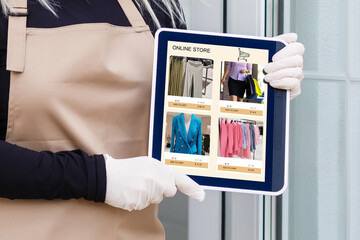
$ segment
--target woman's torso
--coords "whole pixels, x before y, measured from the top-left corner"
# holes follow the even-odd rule
[[[244,81],[246,76],[246,74],[241,72],[243,70],[247,69],[250,71],[252,69],[248,69],[249,66],[249,64],[248,63],[238,62],[231,62],[228,67],[229,71],[229,75],[232,79],[237,80]]]
[[[59,0],[59,7],[56,8],[57,17],[53,15],[50,11],[41,6],[37,1],[28,1],[28,7],[29,15],[27,19],[27,26],[34,28],[52,28],[78,24],[87,23],[107,23],[118,26],[130,26],[130,22],[129,22],[120,6],[116,0]],[[5,140],[6,135],[8,111],[10,73],[6,70],[7,38],[8,22],[3,13],[0,13],[0,140]],[[170,17],[166,14],[159,4],[154,1],[150,1],[155,13],[157,16],[162,27],[173,27]],[[156,30],[156,27],[147,11],[141,11],[145,21],[149,26],[153,34]],[[184,28],[186,27],[177,20],[176,25],[177,28]]]

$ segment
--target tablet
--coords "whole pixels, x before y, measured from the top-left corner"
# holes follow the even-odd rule
[[[186,174],[206,189],[274,195],[279,195],[285,190],[287,183],[289,115],[289,92],[272,88],[263,81],[264,75],[263,69],[271,60],[273,55],[287,44],[283,41],[270,38],[245,36],[170,29],[160,29],[156,34],[155,40],[154,63],[149,141],[149,155]]]

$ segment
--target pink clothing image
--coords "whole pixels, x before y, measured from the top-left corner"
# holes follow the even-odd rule
[[[240,124],[238,124],[238,130],[237,128],[238,132],[238,139],[239,137],[238,142],[239,146],[238,144],[238,149],[237,153],[239,154],[240,153],[240,149],[243,148],[243,140],[244,142],[243,137],[242,125]]]
[[[255,133],[255,143],[257,146],[260,142],[260,138],[259,140],[260,134],[260,133],[259,129],[257,125],[254,125]]]
[[[226,157],[233,157],[233,143],[234,145],[233,140],[234,140],[233,137],[233,125],[231,123],[227,122],[227,124],[226,124],[228,128],[227,127],[228,131],[228,142],[226,154]]]
[[[233,140],[234,138],[233,143],[233,154],[237,155],[238,151],[239,151],[238,136],[238,125],[235,121],[233,124]]]
[[[219,138],[220,144],[220,156],[222,157],[226,157],[227,143],[227,128],[226,124],[224,120],[221,120],[220,125],[220,140]]]
[[[254,142],[257,146],[260,142],[260,132],[258,126],[254,125],[254,134],[250,134],[250,124],[246,123],[234,121],[230,122],[227,120],[220,120],[219,127],[220,132],[219,139],[220,157],[234,157],[235,155],[240,158],[247,159],[251,159],[251,143]]]

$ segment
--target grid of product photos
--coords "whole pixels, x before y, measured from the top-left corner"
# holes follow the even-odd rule
[[[267,50],[175,42],[169,42],[168,48],[164,114],[162,161],[187,174],[193,175],[259,181],[264,181],[265,173],[266,93],[267,86],[263,81],[263,68],[267,64],[268,56]]]

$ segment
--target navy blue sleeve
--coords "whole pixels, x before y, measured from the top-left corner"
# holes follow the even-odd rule
[[[105,162],[102,155],[98,155],[90,156],[80,150],[68,151],[54,153],[47,151],[37,152],[11,144],[0,140],[0,197],[14,199],[60,199],[83,198],[97,202],[104,202],[106,190],[106,177]]]

